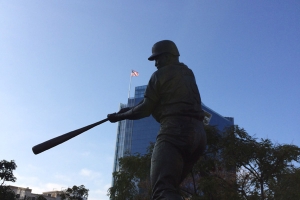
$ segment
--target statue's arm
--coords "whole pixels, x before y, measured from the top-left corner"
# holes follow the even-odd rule
[[[132,119],[130,120],[138,119],[150,116],[153,111],[155,107],[156,106],[154,102],[148,98],[144,98],[140,103],[126,112],[118,114],[121,119]]]

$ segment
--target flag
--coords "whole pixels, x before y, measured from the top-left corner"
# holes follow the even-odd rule
[[[133,70],[132,69],[131,76],[139,76],[139,73],[137,71]]]

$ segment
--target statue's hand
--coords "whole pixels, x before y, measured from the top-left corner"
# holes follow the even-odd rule
[[[108,114],[107,117],[110,122],[114,123],[118,121],[122,120],[118,114],[119,113],[111,113],[113,114]]]

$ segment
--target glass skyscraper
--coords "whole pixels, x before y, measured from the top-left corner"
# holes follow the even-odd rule
[[[125,120],[118,122],[118,126],[116,144],[114,162],[113,170],[114,172],[119,170],[118,162],[119,158],[123,157],[127,153],[132,154],[136,153],[145,154],[150,142],[155,142],[158,131],[161,125],[151,116],[145,118],[137,120]],[[225,128],[229,126],[234,125],[234,120],[230,117],[224,117],[214,111],[202,103],[202,108],[205,112],[205,116],[204,123],[215,126],[221,131]],[[127,107],[131,107],[137,104],[144,99],[144,92],[145,92],[147,85],[135,87],[135,94],[133,98],[129,98],[127,104],[120,104],[120,108]]]

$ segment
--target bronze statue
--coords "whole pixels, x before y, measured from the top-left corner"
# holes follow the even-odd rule
[[[155,43],[152,49],[152,55],[147,59],[151,61],[155,60],[155,65],[157,69],[153,74],[150,79],[145,92],[143,101],[134,107],[121,109],[118,113],[108,114],[108,119],[111,123],[126,119],[134,120],[150,116],[151,114],[160,124],[160,128],[154,148],[151,161],[151,170],[152,200],[162,199],[171,200],[182,200],[178,191],[180,183],[183,181],[205,149],[206,143],[206,135],[203,124],[204,114],[201,105],[201,100],[200,96],[193,72],[184,64],[179,62],[179,52],[175,43],[169,40],[165,40]]]

